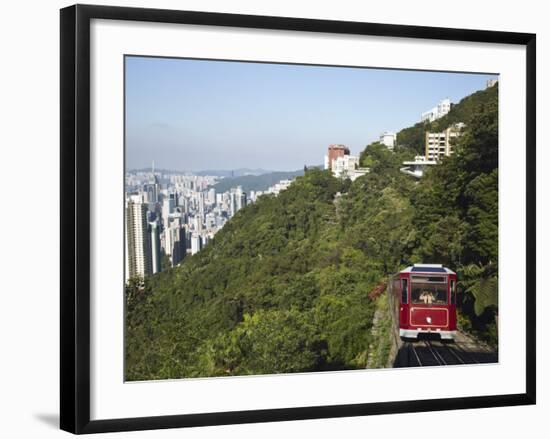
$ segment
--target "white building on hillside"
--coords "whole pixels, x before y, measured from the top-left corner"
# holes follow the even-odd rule
[[[417,178],[421,178],[424,174],[428,166],[438,165],[435,160],[428,160],[423,156],[415,156],[414,161],[404,161],[403,163],[404,167],[400,168],[400,171],[404,173],[412,176]]]
[[[280,181],[274,185],[268,188],[267,193],[278,195],[281,191],[285,190],[289,187],[292,182],[292,180],[286,179]]]
[[[332,172],[335,177],[340,178],[349,178],[353,181],[357,178],[369,172],[369,168],[359,168],[359,157],[355,156],[347,155],[343,155],[345,156],[337,157],[332,163]]]
[[[422,113],[421,118],[421,122],[432,122],[448,114],[451,109],[452,105],[450,99],[446,98],[439,102],[437,106],[426,112]]]
[[[383,132],[380,136],[380,143],[384,144],[389,150],[393,150],[395,146],[396,140],[396,135],[395,133],[386,131],[387,132]]]

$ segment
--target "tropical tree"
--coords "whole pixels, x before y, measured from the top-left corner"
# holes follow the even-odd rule
[[[463,266],[459,269],[459,280],[458,284],[466,294],[470,294],[474,300],[474,309],[477,316],[481,316],[487,309],[492,309],[496,314],[498,310],[498,272],[496,266],[491,262],[484,266],[480,264],[471,264]]]

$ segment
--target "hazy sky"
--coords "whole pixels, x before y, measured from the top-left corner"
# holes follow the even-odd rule
[[[446,96],[456,103],[463,97],[485,87],[489,75],[406,71],[339,67],[326,67],[135,57],[126,57],[126,164],[128,169],[149,167],[153,159],[157,168],[184,170],[259,168],[274,170],[295,170],[307,165],[321,164],[328,145],[334,143],[346,144],[353,154],[357,154],[384,131],[397,131],[419,121],[421,113],[432,108]]]

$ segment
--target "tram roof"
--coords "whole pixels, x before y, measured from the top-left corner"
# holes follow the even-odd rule
[[[400,272],[402,273],[436,273],[455,274],[453,271],[445,267],[441,264],[415,264],[412,266],[410,266],[405,269]]]

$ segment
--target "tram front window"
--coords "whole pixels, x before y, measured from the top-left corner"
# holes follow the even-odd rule
[[[446,279],[442,277],[413,276],[411,284],[411,301],[413,304],[440,305],[447,304],[447,286]]]

